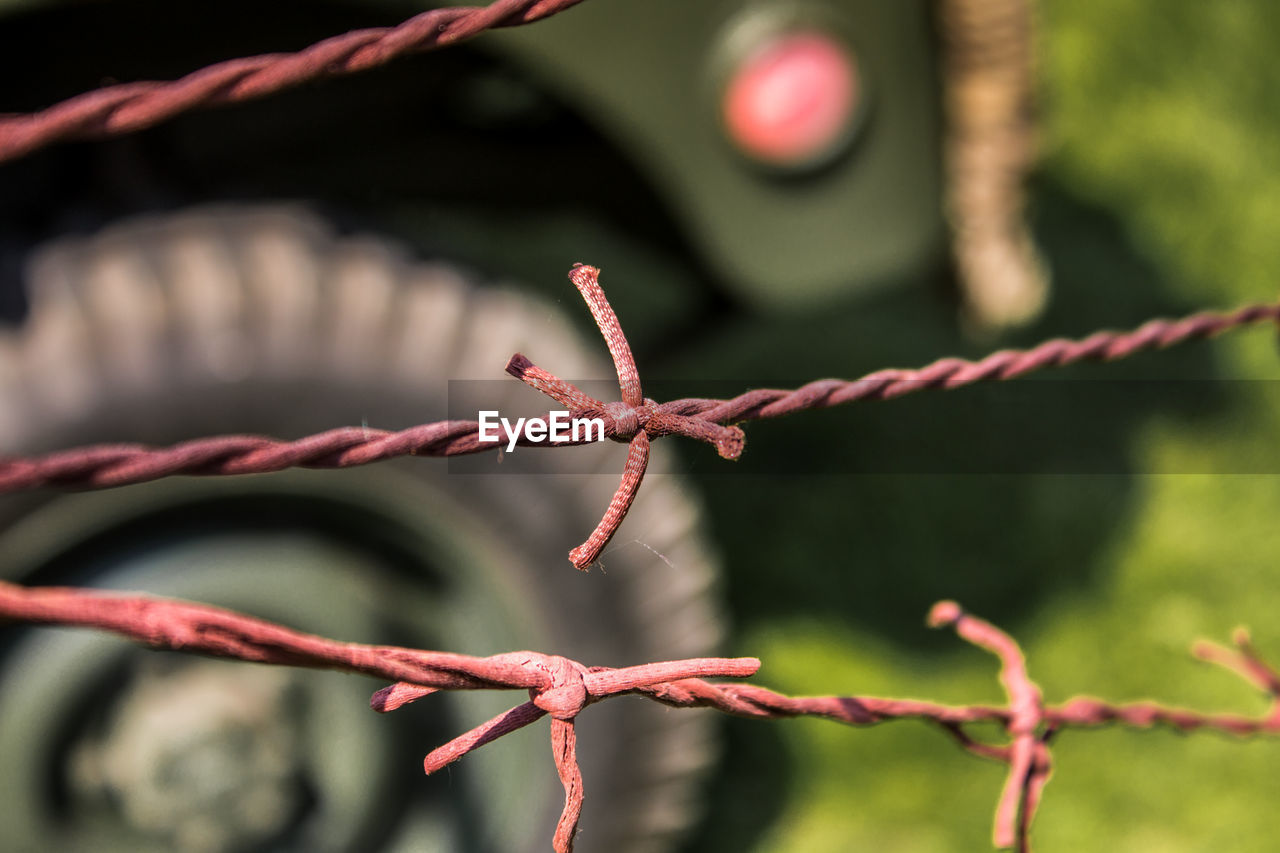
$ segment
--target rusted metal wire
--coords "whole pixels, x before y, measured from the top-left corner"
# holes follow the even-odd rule
[[[1049,776],[1051,765],[1048,752],[1041,735],[1044,713],[1042,696],[1038,687],[1030,680],[1024,656],[1015,640],[989,623],[966,615],[955,602],[943,601],[933,607],[928,620],[933,627],[952,626],[962,638],[996,655],[1001,663],[1000,679],[1008,698],[1009,715],[1004,727],[1011,738],[1006,757],[1009,773],[996,812],[992,841],[997,848],[1026,847],[1025,835],[1041,791]]]
[[[1048,272],[1038,254],[1025,216],[1027,176],[1036,159],[1037,131],[1034,113],[1036,13],[1032,0],[938,0],[937,16],[946,124],[944,154],[947,170],[945,204],[952,235],[951,246],[968,318],[981,328],[996,329],[1026,322],[1041,311],[1048,298]]]
[[[636,495],[647,468],[651,437],[669,434],[679,434],[713,443],[722,457],[735,459],[741,454],[744,438],[741,428],[715,425],[706,420],[663,412],[657,403],[643,397],[638,371],[625,335],[598,281],[599,269],[578,263],[571,270],[569,276],[587,303],[615,364],[622,399],[619,403],[607,404],[595,400],[572,385],[537,367],[518,352],[507,364],[507,372],[583,416],[608,415],[612,425],[611,436],[617,440],[629,440],[628,456],[620,484],[599,524],[585,542],[570,552],[570,561],[578,569],[585,570],[594,563],[625,517]]]
[[[569,409],[573,417],[595,417],[603,421],[605,437],[630,444],[622,481],[599,525],[569,559],[581,570],[593,563],[625,517],[644,476],[651,439],[666,435],[681,435],[712,444],[723,458],[737,459],[745,446],[741,428],[726,425],[867,400],[884,400],[927,389],[951,389],[982,381],[1015,379],[1036,370],[1088,361],[1111,361],[1265,321],[1280,322],[1280,303],[1254,304],[1226,313],[1202,312],[1178,320],[1156,319],[1128,332],[1099,331],[1081,340],[1052,339],[1027,350],[1004,349],[976,361],[946,357],[922,368],[880,370],[854,380],[821,379],[793,390],[757,389],[727,400],[688,398],[660,404],[643,397],[638,372],[624,334],[598,283],[599,269],[578,264],[569,276],[586,300],[613,356],[623,400],[611,403],[600,402],[516,353],[505,370]],[[480,441],[478,421],[455,420],[422,425],[396,432],[360,427],[345,427],[291,441],[239,435],[202,438],[163,448],[129,444],[89,446],[31,458],[0,457],[0,493],[50,485],[100,488],[143,482],[173,475],[217,475],[271,472],[290,467],[334,468],[355,466],[404,455],[451,456],[498,448],[498,443]],[[548,447],[521,436],[520,446]]]
[[[526,24],[559,13],[583,0],[498,0],[487,6],[442,8],[424,12],[396,26],[356,30],[329,38],[294,53],[277,53],[233,59],[203,68],[175,81],[145,81],[115,85],[84,93],[30,115],[0,115],[0,162],[15,159],[57,141],[122,134],[145,128],[192,109],[255,99],[320,78],[352,73],[379,66],[399,57],[456,43],[490,29]]]
[[[476,421],[443,421],[394,432],[364,427],[342,427],[291,441],[248,435],[230,435],[196,439],[160,449],[137,444],[98,445],[68,450],[28,459],[0,458],[0,491],[13,491],[47,485],[70,485],[79,487],[100,488],[144,482],[177,474],[200,475],[262,473],[293,467],[335,468],[356,466],[405,455],[451,456],[492,449],[495,445],[479,443]]]
[[[1207,729],[1240,736],[1280,734],[1280,674],[1257,654],[1244,631],[1235,636],[1236,651],[1199,643],[1195,655],[1232,670],[1272,698],[1264,716],[1210,714],[1147,702],[1116,704],[1085,696],[1046,706],[1016,640],[949,601],[934,606],[929,621],[998,656],[1006,705],[945,705],[917,700],[851,696],[791,697],[752,685],[711,683],[706,678],[751,677],[761,665],[756,658],[702,658],[618,668],[592,667],[552,654],[516,652],[486,657],[333,641],[209,605],[70,588],[27,588],[0,580],[0,620],[109,630],[150,646],[268,664],[338,669],[393,681],[372,697],[374,710],[390,711],[441,690],[526,689],[530,699],[434,750],[423,759],[426,773],[436,772],[486,743],[550,715],[553,760],[565,791],[565,804],[552,841],[555,851],[572,851],[585,793],[576,753],[576,717],[592,703],[631,693],[678,708],[705,707],[748,718],[818,716],[858,727],[907,718],[932,722],[970,753],[1009,765],[996,810],[992,839],[997,847],[1029,850],[1031,822],[1052,768],[1050,741],[1063,728],[1163,726],[1185,732]],[[686,399],[659,404],[642,396],[639,375],[621,327],[598,284],[598,269],[579,265],[570,274],[602,331],[618,372],[621,401],[602,403],[516,354],[506,370],[581,416],[600,417],[607,437],[630,444],[622,481],[599,526],[570,556],[578,568],[589,567],[620,525],[643,479],[652,438],[675,433],[713,444],[724,458],[737,459],[744,439],[736,423],[858,401],[1022,376],[1034,370],[1089,360],[1113,360],[1262,321],[1280,321],[1280,304],[1256,304],[1223,314],[1202,312],[1179,320],[1154,320],[1131,332],[1098,332],[1082,340],[1053,339],[1028,350],[1002,350],[975,362],[947,357],[918,370],[882,370],[854,380],[819,380],[793,390],[757,389],[728,400]],[[462,41],[488,29],[528,23],[561,12],[582,0],[500,0],[487,6],[430,10],[396,26],[348,32],[299,51],[229,60],[169,82],[131,82],[80,95],[33,114],[0,116],[0,162],[17,158],[57,141],[131,133],[195,108],[251,100],[315,79],[369,69],[401,56]],[[986,51],[991,67],[974,65],[975,51],[953,51],[960,83],[949,92],[954,115],[977,121],[956,128],[951,165],[983,177],[1004,170],[1011,190],[991,205],[965,181],[953,182],[949,204],[958,217],[957,253],[966,279],[998,281],[1000,276],[975,274],[1004,263],[1006,278],[1037,274],[1015,251],[1029,248],[1021,222],[1021,195],[1016,186],[1030,148],[1024,109],[1027,87],[1023,0],[1000,4],[1015,30],[971,26],[970,12],[998,7],[953,0],[946,33],[963,49],[974,32],[994,33],[1016,52]],[[39,457],[0,459],[0,492],[50,485],[109,487],[175,475],[260,473],[291,467],[347,467],[405,455],[450,456],[495,448],[480,441],[477,421],[444,421],[395,432],[350,426],[287,442],[259,436],[217,436],[161,448],[118,444],[80,448]],[[982,741],[967,729],[978,722],[999,725],[1008,742]],[[968,102],[997,91],[1007,97],[984,114]]]
[[[1009,774],[997,807],[993,837],[996,847],[1029,850],[1029,827],[1051,768],[1049,741],[1058,730],[1119,724],[1141,728],[1161,725],[1185,732],[1207,729],[1235,735],[1280,735],[1280,675],[1254,651],[1245,632],[1236,632],[1236,652],[1201,642],[1194,654],[1236,672],[1272,698],[1271,710],[1261,717],[1203,713],[1150,703],[1112,704],[1081,696],[1058,705],[1044,705],[1017,641],[993,625],[963,612],[955,602],[939,602],[930,613],[930,625],[953,628],[961,638],[997,655],[1008,700],[1006,706],[953,706],[914,700],[853,696],[792,697],[751,685],[707,682],[705,678],[750,677],[761,665],[756,658],[702,658],[618,668],[590,667],[566,658],[525,651],[480,658],[457,654],[341,642],[299,632],[264,620],[203,604],[75,588],[27,587],[0,581],[0,619],[29,623],[85,627],[117,633],[152,647],[269,664],[343,670],[395,681],[372,695],[371,707],[385,713],[441,690],[526,689],[531,698],[431,751],[423,761],[427,774],[437,772],[475,749],[549,715],[553,758],[565,790],[565,805],[553,839],[555,851],[571,851],[585,793],[576,755],[575,719],[591,704],[622,694],[640,695],[676,708],[706,707],[737,716],[773,719],[812,715],[859,727],[908,718],[932,722],[972,754],[1009,764]],[[991,722],[1003,728],[1009,743],[990,743],[968,734],[967,725]]]
[[[663,411],[699,417],[721,423],[776,417],[810,409],[831,407],[861,400],[885,400],[928,389],[949,390],[982,381],[1014,379],[1044,368],[1066,366],[1085,361],[1109,362],[1125,358],[1143,351],[1161,349],[1189,341],[1210,337],[1221,332],[1261,322],[1280,322],[1280,303],[1256,303],[1225,313],[1199,312],[1180,319],[1154,319],[1131,331],[1099,331],[1079,340],[1055,338],[1025,350],[1003,349],[976,361],[946,357],[919,369],[883,369],[854,380],[819,380],[790,391],[766,389],[751,391],[729,400],[685,399],[664,404]]]

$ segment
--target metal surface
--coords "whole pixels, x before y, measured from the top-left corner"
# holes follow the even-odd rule
[[[688,3],[681,0],[624,0],[584,4],[570,14],[522,31],[494,35],[487,43],[514,56],[575,104],[616,145],[640,165],[716,269],[754,304],[771,307],[810,304],[936,267],[946,242],[941,214],[940,103],[928,3],[917,0],[889,3],[865,0],[819,3]],[[816,174],[792,176],[775,174],[742,158],[723,136],[719,116],[720,90],[726,68],[755,30],[771,31],[800,23],[829,26],[845,37],[857,53],[870,100],[865,126],[851,152]]]

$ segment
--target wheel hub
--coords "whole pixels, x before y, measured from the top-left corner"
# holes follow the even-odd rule
[[[112,802],[126,824],[176,849],[213,853],[252,846],[282,835],[296,819],[308,800],[303,756],[289,719],[290,674],[286,671],[203,661],[170,667],[147,666],[119,696],[105,730],[99,735],[85,734],[71,750],[68,772],[70,788],[79,799]]]

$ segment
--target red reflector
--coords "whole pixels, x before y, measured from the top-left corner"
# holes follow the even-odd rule
[[[748,55],[732,73],[723,95],[722,115],[729,138],[751,157],[777,165],[803,165],[831,154],[836,145],[846,139],[857,105],[859,83],[855,62],[847,48],[822,32],[794,32],[774,37]]]

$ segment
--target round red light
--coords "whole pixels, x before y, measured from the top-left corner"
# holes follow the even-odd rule
[[[813,30],[776,35],[747,55],[732,72],[722,98],[722,116],[728,136],[744,153],[767,163],[786,166],[806,165],[830,155],[838,144],[846,139],[856,111],[859,89],[857,66],[849,50],[829,35]]]

